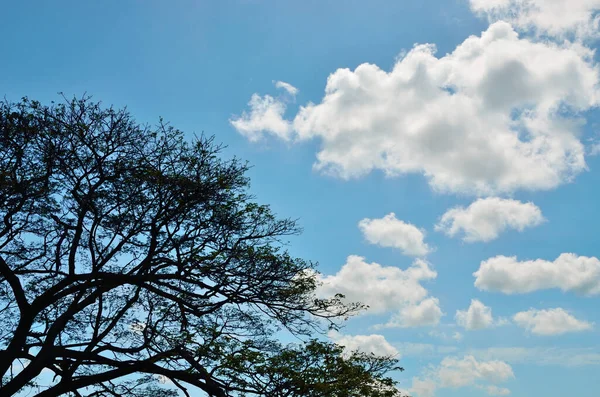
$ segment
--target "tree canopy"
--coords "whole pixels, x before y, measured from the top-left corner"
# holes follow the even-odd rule
[[[224,160],[220,154],[221,146],[203,136],[188,141],[183,133],[161,121],[156,127],[138,124],[125,109],[107,108],[86,98],[45,105],[26,99],[17,103],[3,102],[0,111],[0,395],[9,396],[32,391],[39,396],[152,396],[191,395],[199,389],[208,396],[297,396],[368,397],[401,395],[388,373],[400,369],[395,358],[347,351],[319,336],[320,332],[362,309],[360,304],[346,304],[340,295],[323,300],[316,297],[317,280],[314,263],[293,257],[285,250],[284,238],[300,231],[294,220],[277,218],[266,205],[258,205],[248,191],[247,164],[236,159]],[[278,337],[282,331],[298,337],[299,343],[283,344]]]

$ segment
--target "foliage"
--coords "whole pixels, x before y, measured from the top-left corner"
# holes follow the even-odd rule
[[[154,128],[137,124],[126,110],[114,110],[84,98],[46,106],[26,99],[16,104],[6,102],[0,105],[0,376],[0,395],[8,396],[35,389],[39,396],[168,396],[199,389],[211,396],[389,396],[400,395],[386,373],[397,368],[395,359],[358,353],[342,354],[341,347],[312,338],[317,332],[356,312],[362,306],[342,304],[341,296],[317,300],[314,264],[288,255],[281,239],[300,231],[293,220],[276,218],[267,206],[256,204],[248,193],[247,165],[235,159],[226,161],[218,157],[221,147],[205,136],[188,143],[181,132],[162,122]],[[283,345],[276,340],[281,330],[307,341],[297,345]]]

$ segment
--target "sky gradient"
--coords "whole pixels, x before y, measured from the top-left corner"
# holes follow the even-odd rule
[[[126,106],[140,123],[157,123],[159,116],[190,135],[204,133],[227,145],[222,155],[250,161],[251,193],[282,217],[298,218],[304,234],[290,239],[290,253],[320,263],[323,296],[338,292],[369,304],[369,310],[329,337],[347,347],[398,355],[405,372],[395,375],[403,389],[418,397],[470,397],[490,395],[596,397],[600,364],[600,267],[598,237],[600,181],[599,137],[600,71],[598,54],[600,0],[548,0],[264,1],[258,0],[190,1],[120,1],[86,2],[61,0],[5,3],[0,13],[0,92],[13,102],[24,96],[45,102],[87,93],[107,105]]]

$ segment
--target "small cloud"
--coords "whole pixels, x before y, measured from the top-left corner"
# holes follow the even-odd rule
[[[344,346],[348,352],[357,351],[369,354],[370,353],[380,356],[393,356],[396,358],[400,358],[398,350],[387,341],[384,336],[376,334],[366,335],[344,335],[336,331],[331,330],[328,335],[333,341],[339,345]]]
[[[536,335],[542,335],[546,336],[555,335],[559,335],[572,332],[579,332],[591,330],[594,324],[577,319],[562,308],[553,308],[555,309],[541,310],[531,309],[528,311],[517,313],[513,318],[514,322],[519,326],[527,330]]]
[[[434,279],[438,276],[427,261],[416,259],[411,266],[404,270],[393,266],[385,266],[375,263],[367,263],[363,257],[351,255],[339,271],[334,275],[325,276],[321,275],[316,276],[321,283],[316,293],[320,297],[329,297],[339,293],[344,295],[347,302],[361,302],[369,307],[364,313],[378,314],[395,313],[387,324],[373,327],[377,329],[391,327],[400,327],[404,328],[437,325],[443,314],[439,306],[439,299],[428,296],[428,292],[421,282]]]
[[[516,257],[497,256],[481,262],[479,269],[474,274],[476,287],[481,290],[502,292],[506,294],[522,294],[540,290],[557,288],[563,291],[573,291],[585,295],[600,295],[600,259],[593,257],[578,256],[571,253],[563,253],[555,261],[547,261],[542,259],[523,261],[518,261]]]
[[[466,387],[474,387],[478,389],[484,390],[490,395],[506,395],[510,393],[509,389],[499,388],[496,384],[505,382],[515,377],[511,366],[505,362],[496,360],[488,361],[479,361],[474,357],[469,355],[462,358],[454,357],[445,357],[438,366],[427,368],[422,378],[413,378],[413,385],[411,390],[418,397],[432,397],[437,389],[447,388],[454,389]]]
[[[336,274],[326,276],[318,275],[321,285],[317,291],[318,295],[322,297],[332,296],[337,293],[343,294],[348,302],[361,302],[369,306],[367,313],[382,314],[387,312],[401,310],[404,306],[417,304],[428,296],[428,291],[421,283],[425,281],[435,279],[438,273],[431,269],[430,264],[420,259],[415,260],[411,266],[404,270],[394,266],[383,266],[377,263],[367,263],[364,257],[352,255],[347,258],[346,262]]]
[[[501,318],[494,320],[492,313],[492,309],[476,299],[472,299],[469,308],[466,310],[457,310],[455,317],[457,324],[458,325],[469,331],[485,329],[490,327],[506,325],[509,322],[505,319]]]
[[[294,96],[299,92],[298,88],[297,88],[290,84],[282,81],[274,81],[275,87],[279,89],[282,89],[288,92],[290,95]]]
[[[382,218],[376,219],[365,218],[359,222],[358,226],[369,243],[378,245],[382,247],[388,247],[400,249],[403,254],[411,256],[424,256],[431,252],[430,247],[424,242],[425,232],[412,224],[403,222],[402,220],[397,219],[394,213],[390,213]]]
[[[434,229],[440,231],[451,237],[460,234],[464,235],[463,242],[486,242],[496,239],[504,230],[511,229],[520,231],[539,225],[545,221],[540,209],[534,203],[524,203],[516,200],[491,197],[483,199],[478,199],[466,208],[462,207],[457,207],[449,210],[443,214],[439,222]]]
[[[283,118],[286,108],[286,103],[269,95],[261,96],[257,94],[253,94],[248,104],[250,111],[244,111],[241,116],[230,119],[230,124],[241,134],[251,141],[255,142],[260,140],[267,133],[278,137],[283,140],[288,141],[291,137],[292,129],[289,121]]]
[[[594,142],[589,146],[588,147],[588,155],[591,156],[596,156],[600,154],[600,142]]]
[[[395,315],[391,319],[387,324],[382,326],[386,328],[408,328],[430,326],[434,326],[438,325],[443,314],[443,313],[439,305],[439,299],[432,297],[430,297],[418,303],[405,306]]]

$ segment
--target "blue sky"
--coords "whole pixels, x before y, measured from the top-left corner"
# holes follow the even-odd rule
[[[305,232],[289,242],[292,254],[320,262],[324,295],[342,289],[348,296],[368,301],[372,310],[351,320],[333,339],[352,348],[399,354],[406,371],[397,375],[402,388],[419,397],[500,395],[556,397],[566,395],[597,396],[600,276],[598,241],[600,178],[597,138],[599,114],[598,15],[600,0],[514,0],[298,1],[227,0],[218,2],[200,1],[6,2],[0,14],[1,53],[0,90],[10,101],[26,96],[45,102],[85,92],[109,105],[127,106],[140,122],[155,122],[161,116],[188,134],[204,132],[229,146],[224,153],[251,162],[252,193],[282,216],[298,218]]]

